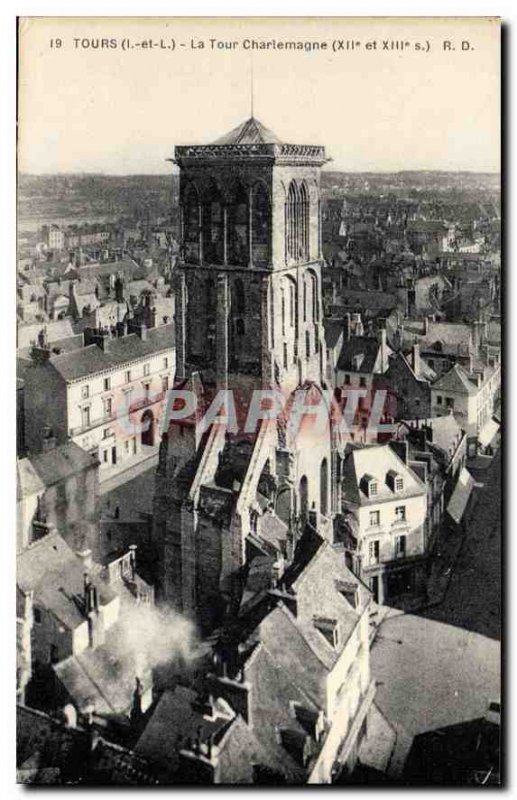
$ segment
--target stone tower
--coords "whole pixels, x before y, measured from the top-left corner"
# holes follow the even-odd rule
[[[277,385],[287,392],[308,380],[320,382],[323,376],[324,355],[322,316],[320,198],[320,169],[326,160],[324,147],[284,143],[252,117],[212,144],[176,146],[174,162],[180,167],[181,255],[177,269],[176,319],[177,375],[180,380],[199,370],[206,381],[220,387]]]

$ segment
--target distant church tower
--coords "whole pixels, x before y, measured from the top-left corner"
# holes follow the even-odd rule
[[[324,375],[325,355],[323,341],[321,276],[320,173],[326,160],[324,147],[283,143],[257,120],[252,117],[212,144],[176,146],[174,162],[180,167],[181,255],[177,268],[176,321],[177,375],[180,379],[200,370],[204,380],[220,387],[246,383],[255,386],[280,386],[287,392],[309,380],[320,383]]]

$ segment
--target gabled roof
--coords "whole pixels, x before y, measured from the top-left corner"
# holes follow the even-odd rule
[[[35,604],[44,607],[58,618],[62,623],[72,630],[86,621],[87,617],[84,612],[84,566],[79,558],[56,531],[45,536],[17,555],[17,583],[24,592],[33,591]],[[116,596],[103,580],[94,580],[99,577],[100,568],[97,564],[90,572],[97,587],[100,605],[106,605]]]
[[[438,378],[436,382],[432,386],[433,390],[437,390],[462,393],[473,395],[477,394],[478,389],[470,379],[467,374],[460,365],[455,364],[448,372]]]
[[[230,131],[212,143],[218,145],[243,144],[266,144],[281,143],[281,141],[272,131],[268,129],[259,121],[252,116]]]
[[[378,340],[374,337],[358,337],[353,337],[348,341],[344,341],[342,347],[337,364],[337,368],[342,371],[358,372],[364,374],[373,373],[375,367],[380,346]],[[354,360],[363,355],[362,359],[357,367]]]

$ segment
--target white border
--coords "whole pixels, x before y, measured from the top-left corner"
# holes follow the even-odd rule
[[[507,35],[508,51],[515,44],[515,33],[512,29],[517,17],[515,0],[486,1],[430,0],[387,2],[380,0],[340,2],[336,0],[249,0],[245,4],[236,0],[221,2],[206,0],[157,1],[109,0],[90,2],[4,2],[0,11],[0,94],[1,98],[0,153],[2,248],[2,294],[5,312],[2,316],[1,376],[5,379],[0,394],[3,429],[0,447],[1,488],[3,505],[1,538],[4,569],[2,576],[0,611],[2,658],[0,663],[2,692],[0,734],[1,769],[0,774],[1,798],[10,798],[25,790],[15,784],[15,579],[15,394],[15,113],[16,93],[15,86],[15,16],[409,16],[500,16],[510,29]],[[506,252],[507,323],[506,328],[506,383],[505,410],[509,415],[516,376],[517,346],[516,327],[517,308],[516,283],[512,276],[510,232],[517,230],[517,213],[514,206],[510,211],[509,193],[514,184],[509,151],[512,143],[508,140],[506,144],[507,163],[504,178],[507,185],[505,220],[508,237]],[[515,649],[511,640],[512,621],[516,615],[516,595],[511,590],[510,576],[515,574],[514,556],[517,551],[511,540],[516,534],[513,501],[506,520],[505,560],[508,591],[505,600],[506,631],[510,639],[506,646],[505,683],[511,685],[512,677],[510,667]],[[512,701],[505,710],[507,724],[505,742],[506,777],[511,785],[517,748],[511,734],[514,705]],[[514,428],[506,421],[507,469],[509,473],[517,447]],[[508,87],[515,87],[514,60],[508,52],[505,79]],[[514,130],[514,107],[508,108],[504,127]],[[63,796],[64,789],[48,789],[45,796]],[[96,797],[110,796],[111,789],[96,789]],[[510,473],[507,477],[507,493],[511,497],[513,486]],[[454,797],[452,790],[441,790],[441,798]],[[280,796],[282,789],[268,789],[269,796]],[[232,796],[245,795],[246,790],[232,790]],[[517,695],[507,687],[507,699],[511,700]],[[311,790],[311,797],[326,792],[322,789]],[[356,794],[358,790],[344,787],[342,792]],[[137,791],[152,796],[153,789]],[[187,796],[193,797],[198,791],[188,790]],[[509,106],[511,93],[508,88],[506,100]],[[185,794],[182,790],[171,788],[171,792]],[[376,790],[365,790],[367,796]]]

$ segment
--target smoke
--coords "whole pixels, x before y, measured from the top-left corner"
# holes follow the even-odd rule
[[[121,608],[121,618],[117,626],[117,638],[126,658],[132,660],[138,673],[143,674],[146,670],[175,663],[179,666],[187,666],[199,655],[199,640],[196,627],[193,623],[175,611],[162,609],[146,605]],[[107,637],[111,636],[108,630]]]

